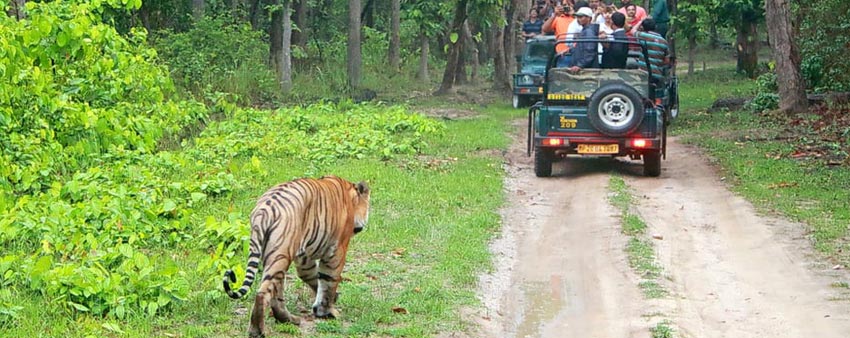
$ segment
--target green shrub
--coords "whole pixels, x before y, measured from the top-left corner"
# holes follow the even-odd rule
[[[759,76],[756,80],[756,95],[748,104],[748,106],[752,111],[759,112],[778,108],[779,99],[777,81],[776,72],[770,71]]]
[[[211,93],[222,92],[235,94],[243,104],[258,104],[276,100],[279,94],[279,89],[274,73],[267,65],[269,57],[267,39],[263,31],[256,31],[244,23],[232,23],[223,18],[204,18],[194,24],[192,28],[185,32],[166,31],[158,35],[162,38],[156,40],[155,46],[171,69],[172,75],[177,85],[199,98],[207,98]]]
[[[191,102],[174,102],[167,100],[175,94],[173,85],[164,68],[156,64],[156,52],[146,46],[144,30],[135,30],[126,38],[118,34],[111,26],[100,23],[97,8],[89,5],[60,2],[38,3],[29,2],[27,6],[29,18],[19,21],[0,15],[0,51],[0,108],[0,190],[28,192],[46,189],[56,177],[69,174],[96,163],[97,157],[113,148],[152,152],[163,134],[174,132],[205,117],[206,109]]]

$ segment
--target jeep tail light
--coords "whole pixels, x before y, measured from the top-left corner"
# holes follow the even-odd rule
[[[544,145],[555,146],[559,146],[563,144],[563,140],[562,139],[554,138],[548,138],[543,141]]]
[[[648,146],[648,144],[647,140],[643,139],[635,139],[633,140],[632,141],[632,146],[635,148],[644,148]]]

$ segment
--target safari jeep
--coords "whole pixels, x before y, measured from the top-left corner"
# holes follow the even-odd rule
[[[512,106],[516,108],[528,106],[542,99],[543,93],[543,78],[547,65],[547,63],[554,49],[555,41],[554,36],[539,36],[528,40],[522,54],[517,56],[517,60],[519,65],[519,73],[513,75],[513,91]]]
[[[528,153],[534,152],[534,169],[537,177],[551,177],[553,162],[573,157],[590,156],[628,157],[634,160],[643,159],[643,175],[655,177],[661,174],[661,159],[666,155],[666,130],[670,116],[678,106],[675,78],[671,78],[663,88],[658,88],[650,80],[649,72],[639,69],[637,63],[648,59],[646,46],[641,46],[641,51],[630,52],[626,69],[583,69],[573,74],[565,68],[553,68],[557,57],[553,54],[548,61],[545,75],[543,100],[530,108],[528,116]],[[654,105],[656,96],[663,96],[663,104],[659,106]],[[638,43],[622,41],[636,47]],[[605,40],[589,40],[597,42],[605,42]]]

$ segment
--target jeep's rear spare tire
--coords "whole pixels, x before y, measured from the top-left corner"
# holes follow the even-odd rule
[[[593,94],[588,112],[588,118],[591,123],[597,130],[606,135],[611,136],[623,136],[633,132],[638,128],[644,117],[644,108],[640,96],[635,89],[625,84],[619,83],[605,85],[600,88]]]

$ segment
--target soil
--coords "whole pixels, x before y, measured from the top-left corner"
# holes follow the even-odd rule
[[[642,162],[607,158],[572,158],[554,165],[552,178],[534,177],[532,158],[525,155],[525,121],[516,121],[514,142],[505,156],[507,207],[502,210],[502,235],[491,244],[495,270],[480,277],[478,290],[485,310],[465,315],[478,324],[474,337],[652,337],[651,329],[663,320],[676,331],[676,337],[850,337],[850,291],[847,286],[850,276],[843,266],[833,266],[812,250],[805,226],[771,216],[759,215],[750,203],[730,192],[723,179],[699,150],[670,139],[667,158],[662,163],[662,174],[659,178],[642,177]],[[625,249],[629,237],[621,233],[620,214],[610,204],[608,183],[612,172],[623,177],[637,201],[631,210],[648,224],[647,234],[652,234],[657,260],[664,272],[659,282],[670,294],[660,299],[647,299],[638,286],[640,279],[629,266]]]

